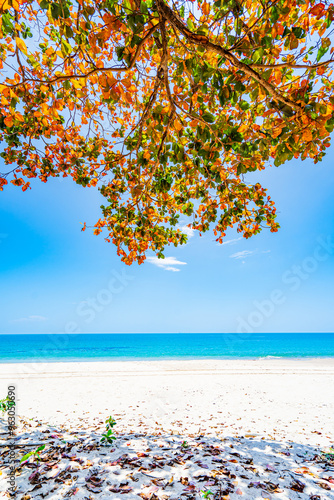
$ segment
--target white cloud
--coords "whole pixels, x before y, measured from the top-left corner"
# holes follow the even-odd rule
[[[245,258],[254,253],[254,251],[251,251],[245,250],[243,251],[242,251],[235,253],[231,255],[230,254],[230,258],[239,259]]]
[[[160,259],[157,257],[147,257],[147,261],[152,264],[165,270],[175,272],[181,271],[180,270],[180,269],[174,266],[186,265],[188,263],[180,261],[179,261],[174,257],[167,257],[164,259]]]
[[[237,238],[229,240],[223,241],[222,245],[235,244],[236,242],[241,240],[242,238],[243,237],[238,237],[240,238]]]
[[[37,315],[32,315],[25,318],[21,318],[15,319],[11,321],[12,323],[17,322],[28,322],[43,321],[47,320],[47,318],[43,316]]]
[[[195,235],[195,230],[187,225],[185,224],[186,225],[178,226],[178,230],[179,229],[188,236],[189,239]]]

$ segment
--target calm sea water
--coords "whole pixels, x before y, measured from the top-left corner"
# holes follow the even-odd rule
[[[61,361],[137,359],[181,358],[249,358],[274,357],[334,357],[334,333],[273,333],[231,334],[207,334],[60,334],[12,335],[0,334],[0,362],[47,361]]]

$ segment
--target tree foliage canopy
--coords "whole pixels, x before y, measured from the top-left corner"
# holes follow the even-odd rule
[[[94,233],[107,232],[106,239],[116,244],[124,262],[143,261],[149,248],[161,256],[165,245],[185,243],[186,236],[179,227],[180,216],[191,216],[191,227],[202,233],[211,227],[220,243],[229,227],[234,227],[247,238],[268,226],[271,231],[278,231],[274,204],[261,184],[250,185],[248,173],[272,164],[278,166],[293,158],[321,160],[330,144],[330,134],[334,125],[331,28],[334,15],[334,4],[309,0],[176,0],[0,0],[0,85],[1,97],[0,122],[1,154],[7,169],[0,177],[0,190],[9,182],[26,190],[34,177],[46,182],[49,177],[70,176],[83,187],[96,186],[105,198],[101,219],[94,226]]]

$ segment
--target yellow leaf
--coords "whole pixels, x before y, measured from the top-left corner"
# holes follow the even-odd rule
[[[5,0],[0,2],[0,9],[2,12],[6,10],[10,9],[11,5],[9,4],[8,0]]]
[[[19,50],[25,54],[27,54],[27,48],[25,42],[20,38],[16,37],[16,44]]]
[[[177,131],[183,130],[182,129],[183,127],[181,123],[176,119],[175,121],[174,119],[174,126]]]
[[[44,115],[48,115],[49,113],[49,105],[45,103],[42,103],[41,106],[42,111]]]
[[[83,79],[82,81],[78,80],[72,80],[72,84],[74,88],[79,89],[81,89],[83,87],[84,83]]]
[[[248,127],[248,124],[245,122],[238,128],[238,132],[242,133],[246,131]]]

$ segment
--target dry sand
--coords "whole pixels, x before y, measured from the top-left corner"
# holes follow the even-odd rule
[[[210,488],[209,499],[259,498],[296,499],[334,499],[334,464],[324,458],[323,452],[334,446],[334,359],[307,359],[301,360],[263,359],[256,360],[183,360],[107,362],[29,363],[0,365],[0,396],[5,395],[9,384],[16,385],[17,413],[21,418],[17,435],[22,445],[17,457],[28,451],[30,442],[43,442],[47,445],[42,454],[44,461],[38,466],[33,462],[18,469],[19,498],[49,498],[55,500],[73,495],[74,499],[135,498],[152,499],[201,499]],[[100,447],[99,442],[105,419],[109,414],[115,417],[118,438],[112,447]],[[5,484],[5,474],[0,476],[0,492]],[[5,439],[2,447],[6,461]]]
[[[334,437],[334,359],[285,360],[281,359],[266,359],[262,360],[183,360],[108,362],[80,362],[37,364],[0,364],[0,395],[5,395],[8,383],[16,385],[18,414],[30,418],[35,418],[52,423],[73,423],[83,416],[91,422],[96,417],[100,419],[110,415],[116,415],[120,426],[137,428],[141,421],[141,430],[153,431],[160,427],[169,432],[174,431],[205,432],[243,435],[250,433],[289,438],[317,445],[327,444]]]

